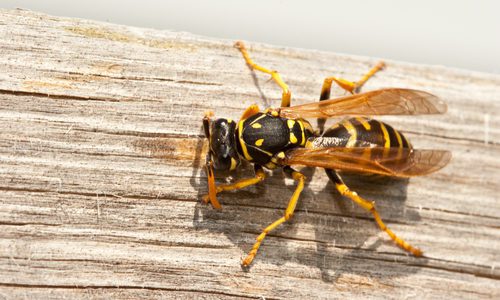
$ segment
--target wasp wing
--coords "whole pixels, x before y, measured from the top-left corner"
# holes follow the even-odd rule
[[[396,88],[389,88],[387,89],[381,89],[334,99],[326,100],[297,106],[280,108],[280,116],[287,118],[326,118],[344,115],[359,116],[382,115],[404,115],[427,114],[438,114],[445,113],[447,109],[446,103],[441,100],[436,96],[426,92],[417,90]]]
[[[295,149],[288,151],[282,163],[286,165],[301,165],[365,173],[371,173],[397,177],[410,177],[424,175],[437,171],[447,165],[451,158],[451,154],[449,151],[437,150],[429,150],[402,148],[392,148],[376,147],[372,148],[358,147],[353,148],[337,147],[330,147],[328,148],[311,149],[301,148]]]

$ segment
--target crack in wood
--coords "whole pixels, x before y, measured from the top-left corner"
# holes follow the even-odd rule
[[[237,297],[248,299],[255,299],[255,296],[249,296],[245,294],[241,293],[231,293],[217,290],[197,289],[184,288],[179,286],[173,287],[159,287],[143,285],[139,285],[135,286],[131,285],[82,285],[83,286],[75,285],[62,285],[40,284],[14,283],[4,282],[0,282],[0,286],[7,287],[23,288],[27,288],[34,289],[32,288],[53,289],[109,289],[146,290],[159,291],[182,292],[189,292],[210,295],[219,295]],[[279,299],[277,298],[265,297],[268,299]]]

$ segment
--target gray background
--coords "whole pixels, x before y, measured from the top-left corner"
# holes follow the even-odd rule
[[[240,39],[294,47],[308,48],[406,61],[418,63],[433,64],[500,74],[500,1],[489,0],[475,1],[430,0],[408,1],[387,0],[373,1],[346,0],[342,1],[289,1],[269,0],[237,1],[233,0],[209,1],[184,0],[180,1],[166,1],[144,0],[140,1],[120,0],[101,1],[97,0],[77,1],[58,0],[50,1],[16,1],[0,0],[0,8],[24,8],[61,16],[85,18],[143,27],[184,31],[207,36],[231,39]]]

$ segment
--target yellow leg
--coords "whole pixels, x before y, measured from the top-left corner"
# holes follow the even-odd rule
[[[381,70],[385,67],[385,62],[381,61],[378,63],[357,82],[352,82],[341,78],[333,77],[329,77],[325,78],[322,87],[320,97],[320,101],[330,99],[331,87],[333,82],[343,89],[352,94],[358,93],[364,84],[376,73]],[[321,118],[318,121],[318,128],[320,135],[324,130],[324,125],[327,119]]]
[[[255,168],[255,177],[240,180],[232,184],[222,185],[217,186],[215,189],[215,194],[217,194],[223,191],[228,191],[240,189],[247,187],[251,185],[254,185],[264,180],[266,176],[266,174],[262,168],[263,167],[257,166]],[[210,194],[203,196],[203,200],[206,204],[211,199]]]
[[[271,224],[265,228],[261,234],[257,237],[256,242],[247,256],[243,261],[242,264],[245,267],[251,264],[262,242],[268,233],[273,230],[280,225],[288,220],[292,217],[294,212],[300,195],[304,187],[305,176],[302,174],[293,170],[289,167],[285,167],[285,172],[290,172],[294,180],[298,181],[297,186],[293,194],[285,211],[285,215]]]
[[[235,47],[240,50],[248,66],[254,70],[257,70],[267,74],[271,75],[272,79],[281,87],[282,91],[282,98],[281,107],[289,107],[291,100],[291,92],[288,86],[282,79],[279,73],[274,70],[270,70],[259,65],[254,62],[250,57],[247,51],[243,42],[239,41],[235,43]]]
[[[204,203],[208,203],[210,201],[212,205],[215,209],[221,209],[221,206],[216,197],[216,190],[214,173],[212,161],[208,161],[206,165],[206,169],[208,182],[209,194],[204,197],[203,198]]]
[[[385,67],[385,63],[381,61],[365,74],[360,80],[356,82],[352,82],[341,78],[333,77],[329,77],[325,78],[324,82],[322,87],[320,100],[325,100],[330,98],[330,92],[333,81],[340,87],[350,93],[357,93],[367,81],[379,71]]]
[[[385,225],[375,207],[375,203],[372,201],[368,201],[360,197],[357,193],[350,190],[343,182],[337,174],[328,174],[330,178],[334,181],[336,187],[340,194],[349,198],[356,203],[366,210],[371,212],[374,217],[376,222],[382,231],[386,232],[396,244],[400,247],[416,256],[422,256],[423,252],[419,249],[412,246],[397,236]],[[336,175],[335,179],[331,178]],[[327,170],[327,172],[331,170]]]
[[[366,82],[379,71],[384,69],[385,67],[385,63],[382,61],[380,61],[367,73],[359,80],[356,82],[355,83],[354,90],[352,91],[356,92],[360,92],[359,91]]]
[[[208,186],[209,194],[207,195],[207,199],[202,199],[206,204],[209,200],[215,209],[221,209],[221,206],[216,197],[216,190],[213,163],[210,150],[208,151],[206,159],[206,163],[205,167],[207,175]],[[213,111],[206,111],[203,120],[203,125],[206,138],[210,141],[210,119],[213,115]]]
[[[257,105],[255,104],[254,104],[250,106],[245,110],[240,119],[242,121],[246,120],[246,119],[255,114],[259,112],[259,109]]]

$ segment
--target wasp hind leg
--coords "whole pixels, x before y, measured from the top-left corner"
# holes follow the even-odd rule
[[[287,166],[283,168],[284,172],[290,175],[298,183],[294,192],[285,211],[284,216],[272,223],[264,229],[260,235],[256,238],[256,242],[247,256],[242,262],[242,266],[246,267],[250,265],[252,262],[262,242],[268,233],[283,223],[287,221],[292,217],[294,212],[300,195],[304,187],[305,176],[301,173],[294,170],[290,167]]]
[[[267,74],[271,75],[272,79],[281,87],[282,91],[282,98],[281,107],[289,107],[291,100],[291,92],[287,84],[283,80],[280,75],[276,70],[270,70],[255,63],[250,57],[243,42],[237,41],[234,46],[239,49],[243,56],[247,64],[251,69],[260,71]]]
[[[254,185],[262,181],[266,178],[266,174],[262,167],[257,165],[256,164],[254,168],[255,172],[255,177],[238,180],[237,182],[230,184],[223,185],[219,185],[216,187],[215,194],[217,194],[223,191],[229,191],[241,189],[249,186]],[[208,203],[210,200],[210,195],[208,194],[203,197],[203,202]],[[219,207],[220,209],[220,204]]]
[[[382,60],[371,69],[359,80],[356,82],[352,82],[341,78],[333,77],[329,77],[325,78],[322,87],[320,97],[320,101],[326,100],[330,99],[330,95],[331,91],[332,83],[336,83],[340,87],[346,91],[352,94],[359,93],[363,85],[373,76],[379,71],[385,68],[385,64]],[[318,118],[318,124],[319,134],[323,133],[324,129],[324,125],[327,120],[323,118]]]
[[[354,94],[359,93],[363,85],[373,76],[379,71],[385,68],[385,63],[382,61],[380,61],[363,76],[359,81],[353,82],[341,78],[333,77],[328,77],[324,79],[324,81],[321,92],[320,101],[325,100],[330,98],[330,94],[332,83],[334,82],[340,87],[350,93]]]
[[[355,192],[350,190],[345,184],[338,174],[333,170],[329,169],[325,169],[328,176],[334,183],[336,188],[341,195],[349,198],[357,204],[366,210],[372,213],[378,226],[379,226],[382,231],[386,232],[397,245],[403,249],[411,253],[416,256],[422,256],[423,252],[419,249],[410,245],[410,244],[405,241],[397,236],[385,225],[375,207],[375,202],[366,200],[362,198]]]

